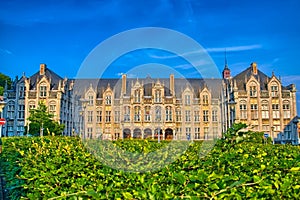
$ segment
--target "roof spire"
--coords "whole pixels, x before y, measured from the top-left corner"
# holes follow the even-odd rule
[[[224,51],[225,57],[225,69],[228,69],[227,56],[226,47],[225,49],[225,53]]]
[[[230,69],[228,67],[227,60],[227,56],[226,47],[225,50],[224,55],[225,53],[224,57],[225,55],[225,65],[224,69],[222,73],[223,75],[223,79],[229,79],[231,76]]]

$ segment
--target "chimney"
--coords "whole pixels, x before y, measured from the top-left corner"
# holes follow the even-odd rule
[[[40,64],[40,75],[45,75],[46,65],[47,64]]]
[[[126,74],[123,74],[122,77],[122,88],[121,93],[122,95],[126,94],[126,81],[127,83],[126,78]]]
[[[258,74],[257,65],[254,61],[252,64],[251,62],[252,71],[254,75],[257,75]]]
[[[174,78],[174,74],[170,74],[170,90],[172,95],[174,96],[175,94],[175,85]]]

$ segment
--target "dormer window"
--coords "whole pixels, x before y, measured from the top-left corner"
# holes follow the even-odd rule
[[[160,103],[161,101],[161,91],[160,90],[156,90],[155,93],[155,101],[156,103]]]
[[[271,96],[273,97],[277,97],[278,95],[278,86],[276,85],[272,85],[271,88]]]
[[[93,95],[89,95],[88,98],[88,103],[91,107],[94,103],[93,98]]]
[[[39,90],[40,88],[40,97],[46,97],[47,95],[47,87],[45,83],[43,83],[41,84]]]
[[[208,105],[208,95],[206,94],[204,95],[203,96],[203,105]]]
[[[134,93],[134,101],[137,103],[141,102],[140,101],[140,91],[139,90],[135,90]]]
[[[107,95],[105,98],[105,101],[106,105],[111,105],[112,101],[112,99],[111,95]]]
[[[21,97],[21,98],[25,96],[25,86],[24,85],[20,85],[19,88],[19,97]]]
[[[189,95],[185,95],[185,105],[190,105],[191,103],[191,96]]]
[[[257,87],[255,86],[250,86],[250,97],[256,97],[257,95]]]

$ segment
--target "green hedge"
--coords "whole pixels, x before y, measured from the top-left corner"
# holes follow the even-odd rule
[[[5,176],[9,193],[11,199],[109,199],[180,199],[184,198],[199,199],[221,199],[225,198],[232,199],[246,199],[250,198],[257,199],[295,199],[299,198],[300,190],[300,146],[264,144],[247,142],[231,144],[219,140],[207,156],[200,158],[202,142],[193,142],[185,153],[172,163],[158,171],[142,173],[131,173],[113,169],[104,165],[90,153],[86,150],[80,139],[71,137],[56,137],[25,137],[3,138],[3,152],[0,157],[1,167]],[[148,153],[169,145],[167,141],[162,142],[143,140],[121,140],[113,143],[126,151]]]

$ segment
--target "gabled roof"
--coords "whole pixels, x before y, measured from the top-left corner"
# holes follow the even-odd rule
[[[257,70],[257,74],[253,74],[252,67],[250,66],[245,70],[233,77],[234,80],[236,81],[238,89],[241,90],[246,90],[246,84],[251,77],[252,76],[258,81],[260,85],[260,89],[263,90],[267,90],[267,85],[269,81],[270,78],[265,74],[259,70]]]
[[[175,78],[174,81],[175,85],[174,86],[175,94],[177,98],[181,98],[182,93],[187,87],[191,89],[198,98],[199,96],[199,92],[203,90],[206,86],[210,91],[213,98],[219,98],[222,90],[222,79],[203,79],[189,78],[185,79],[181,78]],[[81,96],[87,91],[91,85],[97,92],[97,98],[101,98],[108,87],[109,86],[114,92],[114,96],[117,98],[121,97],[122,79],[76,79],[74,83],[74,94]],[[152,96],[152,88],[158,81],[164,88],[164,96],[171,96],[170,79],[168,78],[152,78],[148,77],[143,79],[129,78],[126,79],[126,91],[125,95],[130,97],[131,91],[137,81],[143,86],[144,92],[144,96]]]
[[[37,84],[37,81],[41,80],[44,76],[45,77],[49,80],[51,80],[50,87],[51,90],[56,90],[58,89],[59,81],[61,81],[64,79],[57,74],[51,70],[47,68],[45,70],[45,74],[41,75],[39,71],[35,73],[35,74],[30,77],[29,76],[30,82],[30,89],[32,89],[36,88]]]

